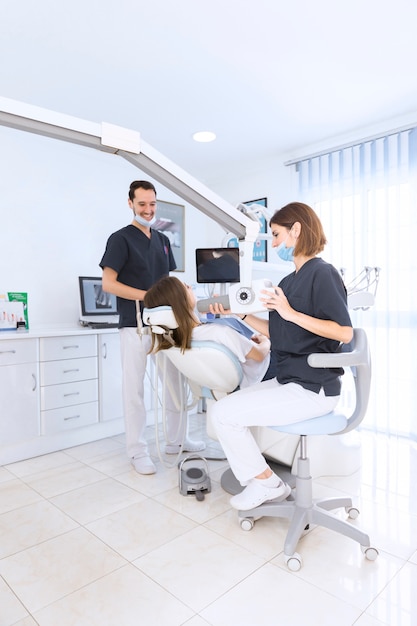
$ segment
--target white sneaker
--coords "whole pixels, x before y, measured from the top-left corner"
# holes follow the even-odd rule
[[[156,467],[149,456],[142,456],[144,457],[131,458],[131,463],[135,470],[139,473],[145,475],[150,475],[156,473]]]
[[[185,452],[198,452],[203,451],[206,447],[205,441],[196,441],[186,438],[182,444],[167,444],[165,448],[166,454],[178,454],[180,451]]]
[[[278,487],[273,488],[269,487],[263,487],[260,480],[252,480],[244,490],[230,499],[230,503],[233,508],[243,511],[253,509],[267,501],[274,500],[278,502],[285,500],[291,493],[291,488],[288,484],[281,481]]]

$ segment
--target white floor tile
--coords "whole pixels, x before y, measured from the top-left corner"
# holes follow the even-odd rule
[[[73,463],[53,469],[48,470],[25,477],[25,481],[44,497],[48,498],[91,484],[101,481],[105,476],[99,472],[79,462],[73,462]]]
[[[358,543],[333,531],[321,528],[316,528],[301,539],[297,549],[303,560],[303,567],[294,575],[364,611],[371,602],[383,589],[403,565],[403,560],[381,551],[376,561],[370,561],[365,558]],[[271,562],[286,570],[284,558],[280,555]]]
[[[203,527],[199,527],[134,561],[134,564],[150,577],[195,611],[199,611],[221,596],[239,582],[242,578],[247,576],[262,565],[264,561],[260,558],[213,532]]]
[[[150,552],[194,528],[195,524],[190,520],[183,516],[152,500],[148,499],[111,514],[101,519],[86,525],[87,529],[120,554],[130,561]]]
[[[108,477],[107,479],[82,487],[51,498],[52,503],[72,518],[81,524],[86,524],[110,514],[142,500],[146,499],[146,496]]]
[[[78,527],[78,524],[47,501],[41,501],[34,504],[18,508],[0,515],[0,559],[34,546]]]
[[[83,528],[79,528],[47,541],[17,554],[0,560],[0,574],[31,613],[67,595],[102,576],[124,565],[124,559],[118,555]]]
[[[0,626],[9,626],[28,616],[28,612],[10,588],[0,577]]]
[[[184,623],[184,626],[210,626],[209,622],[208,622],[198,615],[197,615],[192,618]]]
[[[298,626],[306,624],[313,626],[351,626],[360,615],[360,610],[311,585],[300,579],[277,568],[270,564],[267,564],[245,578],[241,576],[241,582],[208,607],[200,612],[201,616],[213,626],[230,626],[234,624],[241,626],[271,626],[271,624],[281,624],[287,626]]]
[[[178,486],[178,473],[176,469],[166,469],[156,462],[157,469],[157,473],[149,476],[138,474],[131,465],[128,472],[115,476],[116,480],[150,497],[152,497],[170,490]]]
[[[125,448],[113,438],[106,438],[100,440],[73,447],[66,450],[66,454],[75,459],[84,461],[101,455],[107,453],[117,452]]]
[[[391,626],[414,626],[417,622],[417,564],[406,563],[398,573],[388,584],[366,611],[366,613]]]
[[[359,618],[354,624],[354,626],[384,626],[384,623],[366,614],[362,614]]]
[[[238,514],[237,510],[229,508],[225,513],[214,518],[205,523],[206,527],[216,532],[220,535],[266,560],[271,559],[283,551],[284,543],[288,528],[288,521],[284,520],[265,517],[255,522],[253,529],[250,532],[243,530],[240,526]]]
[[[102,473],[108,476],[113,477],[126,472],[130,470],[131,465],[124,448],[124,447],[112,452],[103,454],[83,460],[84,463]]]
[[[6,468],[15,476],[21,478],[37,473],[51,469],[54,469],[68,464],[73,463],[73,459],[64,452],[59,451],[17,462],[7,465]]]
[[[18,480],[13,480],[0,483],[0,514],[37,502],[42,501],[42,497],[27,485]]]
[[[132,565],[127,565],[97,580],[34,614],[36,619],[40,626],[104,626],[138,626],[138,624],[164,626],[179,626],[192,616],[192,611],[151,580]]]
[[[12,480],[16,478],[16,476],[12,473],[4,466],[3,466],[1,467],[0,468],[0,483],[1,483]]]

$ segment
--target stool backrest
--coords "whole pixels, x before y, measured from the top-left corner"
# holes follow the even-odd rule
[[[358,426],[365,416],[369,400],[371,380],[371,359],[366,331],[360,328],[355,328],[352,342],[346,346],[342,346],[340,351],[332,354],[326,353],[324,354],[316,353],[309,355],[308,362],[311,367],[350,367],[353,375],[355,388],[356,402],[348,419],[348,423],[343,432],[345,433],[354,429]]]

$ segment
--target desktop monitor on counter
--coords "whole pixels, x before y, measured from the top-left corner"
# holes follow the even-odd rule
[[[101,277],[93,277],[79,276],[79,282],[80,304],[80,324],[93,327],[108,325],[110,327],[117,326],[119,317],[117,310],[116,296],[103,291]]]

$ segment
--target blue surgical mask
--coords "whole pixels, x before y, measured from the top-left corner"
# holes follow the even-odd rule
[[[146,220],[140,216],[136,214],[134,219],[141,225],[146,227],[150,227],[154,225],[157,219],[155,216],[150,220]]]
[[[286,245],[285,247],[286,241],[284,241],[277,247],[276,252],[280,259],[284,261],[293,261],[294,259],[294,246],[288,247],[287,249]]]

